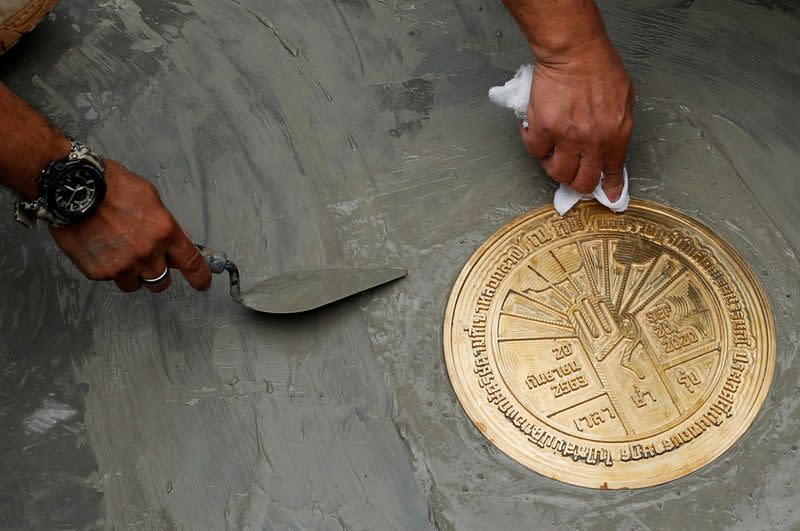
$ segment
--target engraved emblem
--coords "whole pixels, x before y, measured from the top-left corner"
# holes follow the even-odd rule
[[[464,268],[451,294],[444,327],[445,357],[451,381],[466,412],[485,435],[511,457],[544,475],[578,485],[601,488],[633,488],[657,484],[678,478],[712,461],[735,443],[752,422],[767,393],[775,364],[775,335],[771,312],[761,287],[751,270],[729,245],[693,219],[654,203],[635,200],[627,213],[614,215],[594,202],[582,202],[563,219],[549,207],[534,211],[506,225],[479,249]]]

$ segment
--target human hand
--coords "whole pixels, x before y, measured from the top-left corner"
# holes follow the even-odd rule
[[[604,190],[612,201],[618,199],[624,187],[623,168],[633,124],[632,113],[634,90],[617,51],[605,33],[575,49],[539,57],[534,71],[532,94],[528,111],[528,127],[520,126],[520,134],[530,153],[539,160],[544,170],[558,182],[565,183],[580,193],[589,193],[598,185],[601,170],[604,174]]]
[[[118,162],[106,160],[107,193],[97,211],[86,221],[50,230],[57,244],[90,280],[114,280],[121,291],[134,292],[143,286],[142,278],[158,278],[167,267],[178,269],[193,288],[204,291],[211,285],[211,272],[199,252],[163,204],[155,187],[147,181],[129,171]],[[161,292],[168,288],[171,281],[169,275],[164,282],[156,286],[146,285],[152,292]]]

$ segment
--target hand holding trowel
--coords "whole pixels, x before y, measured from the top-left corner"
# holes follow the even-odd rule
[[[197,245],[213,274],[229,273],[231,299],[250,309],[263,313],[278,314],[299,313],[315,309],[403,277],[408,273],[405,269],[395,268],[334,268],[287,273],[264,280],[245,292],[241,292],[238,267],[222,253],[214,253],[204,246]]]

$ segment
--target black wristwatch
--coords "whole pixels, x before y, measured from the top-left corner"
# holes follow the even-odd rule
[[[38,179],[39,198],[30,202],[18,199],[15,204],[17,221],[29,227],[33,226],[38,218],[58,227],[85,221],[94,213],[104,198],[106,193],[105,166],[103,159],[85,145],[70,138],[70,151],[66,158],[51,162],[43,169]]]

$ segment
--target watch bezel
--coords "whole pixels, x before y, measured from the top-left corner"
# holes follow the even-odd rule
[[[104,198],[107,189],[104,174],[96,165],[84,159],[64,160],[51,163],[42,175],[41,183],[41,195],[45,200],[49,211],[61,221],[67,223],[75,223],[86,220],[94,214]],[[93,177],[96,189],[95,196],[91,204],[86,208],[77,212],[65,210],[58,203],[55,196],[58,183],[66,177],[79,170],[87,173]]]

